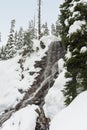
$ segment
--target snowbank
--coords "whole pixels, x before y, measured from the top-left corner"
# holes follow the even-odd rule
[[[57,79],[56,79],[54,84],[52,88],[48,91],[48,93],[45,98],[45,103],[44,108],[45,114],[48,118],[53,119],[53,118],[56,114],[56,113],[61,111],[64,107],[64,101],[65,99],[62,92],[60,91],[63,90],[65,84],[67,80],[65,77],[65,73],[66,71],[63,67],[64,62],[63,59],[61,59],[58,61],[59,69],[58,69],[60,72],[60,74],[59,74]]]
[[[35,111],[37,108],[38,107],[34,105],[30,106],[29,104],[29,106],[22,109],[13,114],[10,119],[6,121],[0,129],[1,130],[35,130],[36,122],[36,118],[37,120],[38,115]]]
[[[87,100],[86,102],[87,98],[87,91],[86,91],[82,93],[78,96],[76,98],[69,106],[56,115],[52,121],[51,120],[50,130],[87,130]]]
[[[83,46],[80,51],[80,53],[85,53],[87,51],[87,47],[85,46]]]

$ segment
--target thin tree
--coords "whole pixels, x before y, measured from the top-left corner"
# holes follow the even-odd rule
[[[42,38],[41,37],[41,0],[38,0],[38,39]]]

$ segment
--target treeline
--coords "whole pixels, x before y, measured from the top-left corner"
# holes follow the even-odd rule
[[[35,21],[33,20],[29,21],[29,24],[27,29],[25,31],[21,26],[19,30],[16,30],[15,27],[16,22],[14,18],[13,20],[11,20],[10,30],[9,33],[8,37],[7,44],[0,49],[0,59],[3,60],[4,60],[14,57],[20,50],[20,48],[22,52],[19,53],[22,53],[24,56],[27,52],[27,55],[30,55],[31,52],[33,52],[33,41],[31,40],[36,39],[38,39],[38,31],[36,27],[35,26]],[[57,36],[59,35],[57,29],[58,31],[58,22],[55,23],[57,24],[52,24],[51,29],[51,33],[49,30],[47,22],[45,22],[45,23],[41,25],[41,30],[40,39],[42,36],[46,36],[50,34]]]

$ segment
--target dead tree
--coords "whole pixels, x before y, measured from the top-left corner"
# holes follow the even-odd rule
[[[41,0],[38,0],[38,39],[42,38],[41,37]]]

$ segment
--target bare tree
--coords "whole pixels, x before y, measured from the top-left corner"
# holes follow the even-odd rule
[[[40,39],[41,35],[41,0],[38,0],[38,39]]]

